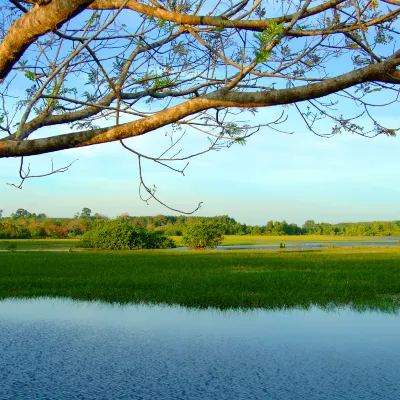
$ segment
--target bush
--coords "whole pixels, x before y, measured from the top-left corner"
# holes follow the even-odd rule
[[[213,248],[221,244],[224,237],[225,228],[222,224],[211,221],[198,221],[194,223],[187,226],[186,227],[183,234],[183,244],[188,247],[195,249],[200,250],[208,248]]]
[[[161,233],[133,227],[130,223],[121,219],[108,221],[96,221],[92,226],[82,237],[80,246],[86,248],[92,248],[112,250],[150,249],[176,247],[172,239],[166,237]]]
[[[13,238],[18,239],[27,239],[31,238],[31,235],[29,229],[28,229],[23,226],[19,226],[17,225],[14,230],[12,236]],[[10,236],[11,238],[11,235]]]

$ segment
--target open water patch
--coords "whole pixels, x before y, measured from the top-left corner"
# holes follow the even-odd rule
[[[378,242],[374,241],[366,242],[314,242],[306,243],[302,242],[293,244],[294,243],[282,243],[284,249],[319,249],[331,247],[344,247],[367,246],[395,246],[399,245],[399,241],[392,241]],[[278,244],[273,245],[239,245],[219,246],[215,247],[220,250],[256,249],[279,249],[283,247]]]
[[[400,392],[399,372],[400,368],[400,319],[399,315],[374,312],[358,313],[346,308],[324,311],[320,309],[272,311],[259,310],[245,311],[190,310],[185,308],[140,305],[124,306],[56,299],[16,300],[0,301],[0,399],[274,399],[397,399]]]
[[[258,244],[252,245],[224,245],[216,246],[215,249],[220,250],[275,250],[284,248],[294,250],[309,250],[324,249],[334,247],[347,247],[370,246],[400,246],[400,240],[392,241],[350,241],[314,242],[282,242],[282,244],[267,244],[263,245]],[[180,250],[178,251],[188,250],[188,247],[177,247],[170,250]]]

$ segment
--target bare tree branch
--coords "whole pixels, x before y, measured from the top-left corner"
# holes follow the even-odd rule
[[[45,174],[33,175],[31,173],[30,164],[28,164],[26,172],[25,173],[24,166],[24,157],[21,157],[21,159],[19,171],[19,175],[21,179],[21,181],[18,185],[10,183],[7,183],[7,185],[16,187],[18,189],[22,189],[23,185],[27,179],[38,178],[46,177],[49,176],[60,173],[63,173],[69,170],[69,168],[79,159],[76,159],[66,166],[58,168],[54,168],[54,164],[52,159],[51,162],[51,168],[50,172],[44,173]]]

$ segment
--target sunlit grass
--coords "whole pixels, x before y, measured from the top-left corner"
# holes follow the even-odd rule
[[[72,247],[75,247],[79,241],[78,239],[0,239],[0,250],[7,250],[11,248],[18,250],[45,250],[52,249],[67,250]]]
[[[323,307],[348,305],[354,308],[365,308],[387,310],[396,310],[400,308],[400,248],[334,249],[321,251],[260,251],[198,252],[184,251],[69,252],[65,253],[33,252],[12,252],[0,253],[0,298],[51,296],[124,303],[172,304],[193,307],[244,308],[278,308],[319,306]]]

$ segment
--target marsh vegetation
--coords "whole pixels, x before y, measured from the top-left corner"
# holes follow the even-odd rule
[[[395,246],[391,248],[385,247],[344,248],[318,251],[210,251],[203,253],[184,251],[144,250],[113,252],[6,252],[0,253],[0,298],[21,297],[63,297],[82,300],[97,300],[116,303],[144,303],[177,305],[200,308],[214,307],[222,309],[231,308],[264,308],[268,309],[318,306],[322,307],[339,306],[349,306],[356,308],[395,310],[400,309],[400,248]]]

